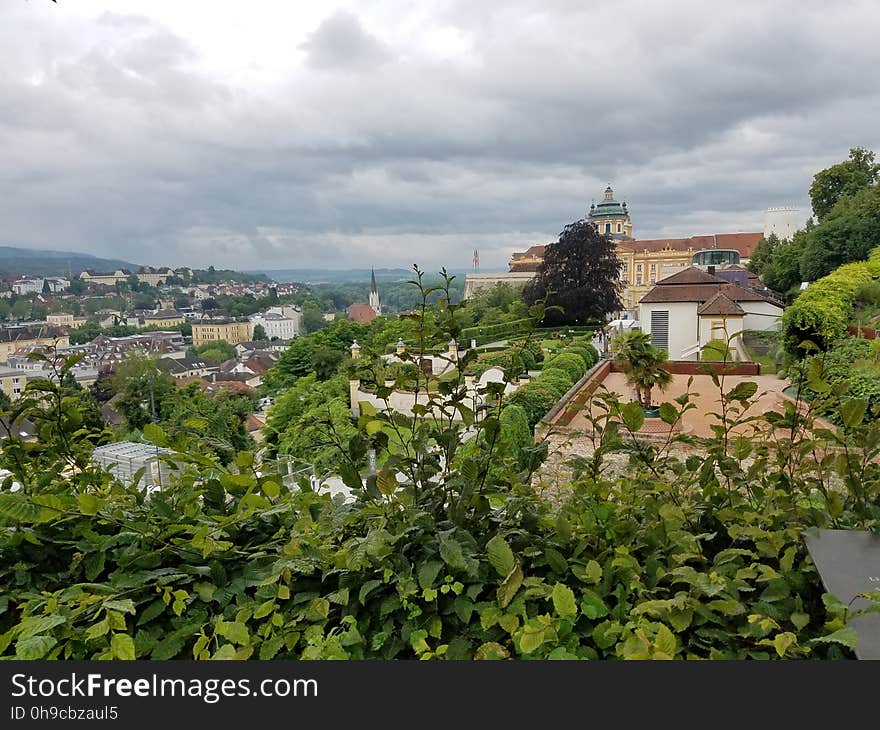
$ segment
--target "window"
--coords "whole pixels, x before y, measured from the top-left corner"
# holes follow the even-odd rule
[[[640,286],[643,282],[642,276],[641,274],[637,274],[636,280],[636,284]]]
[[[655,273],[656,271],[656,265],[652,263],[650,266],[650,269],[651,273]]]
[[[610,223],[606,223],[605,226],[605,232],[606,234],[611,233],[611,225]]]
[[[618,222],[617,225],[617,232],[620,233],[622,229],[621,227],[621,223]]]
[[[664,311],[651,311],[651,339],[652,345],[668,351],[669,341],[669,313],[667,309]]]

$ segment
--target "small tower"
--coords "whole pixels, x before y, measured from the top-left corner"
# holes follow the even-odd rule
[[[381,316],[382,311],[375,275],[374,270],[371,268],[371,284],[369,298],[369,305],[377,315]]]
[[[588,220],[592,223],[600,233],[605,234],[614,239],[623,240],[631,240],[633,231],[632,221],[626,203],[619,203],[614,197],[614,192],[609,183],[604,192],[604,198],[597,206],[595,203],[591,204],[588,216]]]

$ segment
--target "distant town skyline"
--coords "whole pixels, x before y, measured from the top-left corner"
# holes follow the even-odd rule
[[[880,22],[880,7],[870,2],[821,3],[813,0],[724,4],[675,1],[654,5],[630,0],[598,5],[559,0],[466,3],[462,0],[288,4],[262,1],[201,4],[151,0],[82,0],[67,2],[0,0],[0,221],[0,244],[87,253],[146,264],[255,270],[305,268],[468,268],[477,248],[482,271],[505,269],[511,253],[554,240],[564,225],[585,215],[608,183],[630,207],[636,239],[762,230],[766,207],[797,205],[805,221],[810,213],[807,192],[814,172],[845,159],[851,146],[880,150],[880,95],[873,80],[880,52],[873,36]]]

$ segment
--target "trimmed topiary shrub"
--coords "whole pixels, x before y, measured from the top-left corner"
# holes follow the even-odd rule
[[[545,364],[545,368],[554,367],[564,370],[569,373],[573,383],[580,379],[585,373],[587,369],[586,360],[581,356],[574,353],[564,351],[554,357]]]
[[[549,388],[542,385],[537,381],[527,383],[519,387],[508,399],[508,405],[516,405],[521,406],[527,415],[529,427],[533,428],[541,419],[559,400]]]
[[[574,383],[570,378],[565,370],[557,368],[549,368],[542,371],[540,376],[535,379],[535,382],[550,389],[557,396],[557,400],[563,396],[571,388]]]

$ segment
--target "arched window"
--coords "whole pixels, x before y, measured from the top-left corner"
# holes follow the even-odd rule
[[[617,224],[617,232],[620,233],[622,229],[621,227],[621,223],[619,221]]]

